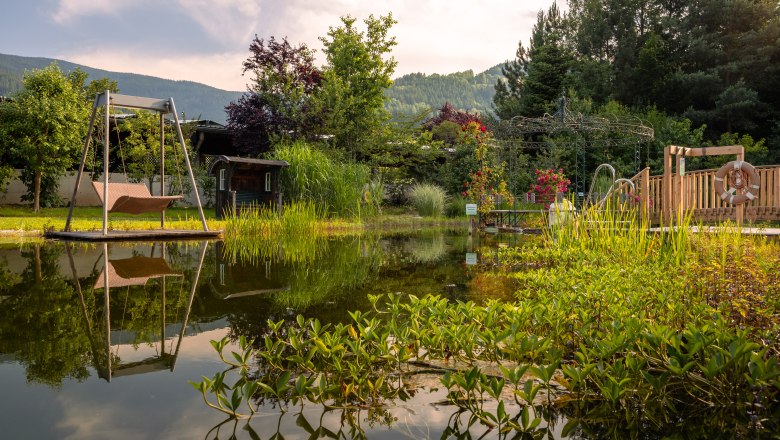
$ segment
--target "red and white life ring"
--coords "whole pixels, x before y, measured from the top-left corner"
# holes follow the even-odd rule
[[[714,188],[722,200],[734,205],[738,205],[756,199],[758,195],[760,187],[760,179],[758,173],[752,165],[744,161],[736,160],[727,163],[717,171],[714,180]],[[725,188],[726,179],[728,179],[729,187],[729,191]]]

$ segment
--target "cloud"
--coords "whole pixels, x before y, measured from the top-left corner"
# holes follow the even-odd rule
[[[246,91],[246,78],[241,75],[241,65],[247,55],[244,51],[232,52],[173,55],[169,52],[155,53],[148,52],[148,48],[124,48],[120,49],[104,47],[94,47],[85,51],[60,54],[60,57],[69,61],[108,71],[136,73],[177,80],[188,80],[203,83],[226,90],[241,91]]]
[[[66,24],[71,22],[78,17],[100,15],[117,15],[121,10],[138,7],[143,1],[139,0],[131,2],[118,2],[114,0],[59,0],[59,4],[52,17],[54,21],[60,24]]]
[[[248,45],[260,22],[262,9],[261,2],[253,0],[178,0],[180,10],[198,24],[211,38],[231,45],[240,44]]]
[[[246,78],[241,76],[241,63],[248,55],[248,46],[255,33],[261,38],[287,37],[291,44],[304,43],[317,53],[317,64],[325,63],[318,37],[326,35],[329,27],[340,26],[339,16],[350,15],[358,19],[358,28],[369,14],[384,15],[391,11],[398,22],[389,32],[398,42],[392,54],[398,63],[395,76],[415,72],[444,74],[471,69],[476,73],[514,57],[519,40],[527,44],[538,11],[549,7],[553,0],[531,0],[520,4],[513,0],[431,0],[422,2],[418,0],[332,0],[326,3],[307,0],[178,0],[165,8],[165,22],[178,36],[173,51],[170,45],[160,46],[153,33],[146,41],[143,26],[159,26],[160,22],[138,21],[146,16],[153,17],[150,11],[161,6],[150,0],[117,3],[113,0],[60,0],[55,16],[64,23],[88,15],[96,24],[102,14],[115,14],[109,27],[139,30],[130,38],[125,35],[107,35],[103,38],[77,35],[85,40],[58,51],[65,59],[109,70],[118,70],[170,78],[191,80],[230,90],[245,90]],[[84,18],[81,33],[96,33]],[[101,41],[101,47],[93,47],[93,41]]]

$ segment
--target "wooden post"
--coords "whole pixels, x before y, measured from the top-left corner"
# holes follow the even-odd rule
[[[677,151],[676,172],[677,191],[675,191],[677,198],[676,203],[677,215],[676,215],[678,222],[683,218],[686,207],[686,188],[684,176],[682,175],[685,165],[684,153]]]
[[[672,195],[672,160],[670,146],[664,147],[664,171],[662,183],[662,215],[663,223],[668,226],[671,219]]]

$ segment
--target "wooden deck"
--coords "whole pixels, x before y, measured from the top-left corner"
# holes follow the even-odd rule
[[[742,227],[738,231],[744,235],[760,235],[772,237],[780,237],[780,228],[766,228]],[[721,231],[725,227],[713,226],[708,226],[700,227],[694,226],[690,228],[691,232],[698,233],[713,233]],[[656,227],[647,229],[650,232],[667,232],[671,229],[668,227]],[[733,226],[731,229],[735,229]]]
[[[182,230],[166,229],[160,229],[158,230],[140,230],[124,231],[114,230],[110,231],[104,236],[101,231],[48,231],[44,233],[44,237],[48,239],[54,239],[66,241],[80,241],[97,242],[120,241],[130,241],[191,240],[216,239],[221,238],[223,231]]]

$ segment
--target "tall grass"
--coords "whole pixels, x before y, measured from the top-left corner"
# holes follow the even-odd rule
[[[337,163],[324,153],[301,141],[286,145],[280,145],[274,152],[274,159],[287,161],[290,165],[281,172],[281,179],[283,192],[288,200],[313,203],[329,217],[360,218],[378,213],[382,198],[382,186],[380,181],[372,181],[369,167],[363,164],[347,163]]]
[[[456,195],[449,198],[445,208],[445,212],[446,216],[452,218],[457,217],[461,217],[465,216],[465,212],[467,201],[465,198],[460,195]]]
[[[411,189],[409,194],[412,205],[420,216],[427,217],[441,217],[444,211],[446,200],[446,195],[443,189],[433,184],[416,184]]]
[[[281,214],[274,209],[263,206],[252,209],[243,209],[236,215],[229,216],[225,222],[225,237],[226,249],[230,255],[248,261],[254,261],[260,259],[276,259],[282,251],[286,259],[292,261],[305,260],[316,256],[317,237],[323,236],[322,215],[311,201],[286,204]]]
[[[646,261],[651,255],[671,260],[679,264],[684,261],[689,247],[691,217],[680,217],[664,231],[651,231],[648,219],[640,215],[640,210],[607,200],[601,208],[595,205],[587,206],[575,216],[566,217],[566,213],[556,213],[558,217],[568,219],[546,231],[549,241],[559,247],[579,250],[584,255],[593,252],[601,253],[605,259],[637,263]],[[663,250],[659,255],[653,250]]]

